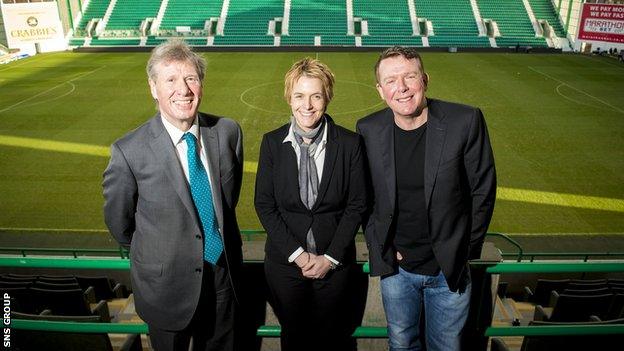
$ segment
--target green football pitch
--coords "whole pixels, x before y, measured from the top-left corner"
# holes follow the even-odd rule
[[[614,60],[575,55],[443,53],[423,53],[425,67],[430,76],[429,96],[478,106],[484,111],[493,145],[498,176],[498,198],[490,231],[513,233],[624,233],[624,66]],[[102,214],[101,175],[108,162],[108,148],[114,140],[143,123],[155,113],[155,105],[149,93],[144,69],[148,53],[58,53],[39,55],[0,67],[0,231],[101,231],[105,229]],[[337,78],[335,98],[327,110],[338,123],[353,130],[356,120],[383,107],[374,87],[373,65],[377,55],[373,53],[204,53],[209,65],[201,110],[236,119],[244,131],[245,161],[244,185],[238,208],[241,229],[261,229],[253,205],[254,180],[261,136],[288,121],[289,109],[282,97],[284,74],[294,61],[305,56],[317,56],[334,70]]]

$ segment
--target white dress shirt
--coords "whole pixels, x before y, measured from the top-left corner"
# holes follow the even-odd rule
[[[204,144],[199,132],[198,118],[196,117],[191,128],[187,131],[182,131],[169,122],[166,118],[161,115],[162,122],[172,141],[185,176],[188,184],[190,185],[189,171],[187,154],[188,148],[186,141],[183,139],[183,135],[187,132],[193,134],[198,142],[197,145],[199,146],[197,149],[200,155],[200,159],[203,166],[206,171],[211,188],[212,193],[215,194],[214,187],[210,179],[210,170],[208,166],[208,158]],[[214,205],[214,195],[213,196],[213,207]]]

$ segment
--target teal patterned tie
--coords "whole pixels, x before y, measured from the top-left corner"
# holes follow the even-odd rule
[[[189,171],[189,179],[192,197],[199,215],[203,229],[204,235],[204,260],[213,264],[216,264],[223,250],[223,244],[217,226],[210,184],[206,171],[201,162],[200,157],[196,150],[196,139],[194,135],[188,132],[183,135],[183,139],[186,141],[188,148],[187,155]]]

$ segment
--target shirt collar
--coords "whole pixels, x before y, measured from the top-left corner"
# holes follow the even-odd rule
[[[165,128],[169,135],[174,145],[176,145],[183,140],[181,139],[185,133],[188,132],[194,135],[197,141],[199,138],[199,134],[198,117],[195,118],[192,127],[187,131],[182,131],[168,121],[165,117],[161,115],[161,119]]]

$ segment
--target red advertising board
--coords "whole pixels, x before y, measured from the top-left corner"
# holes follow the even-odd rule
[[[624,43],[624,5],[602,4],[593,4],[585,3],[583,7],[579,29],[578,38],[584,40],[600,41],[607,42]]]

